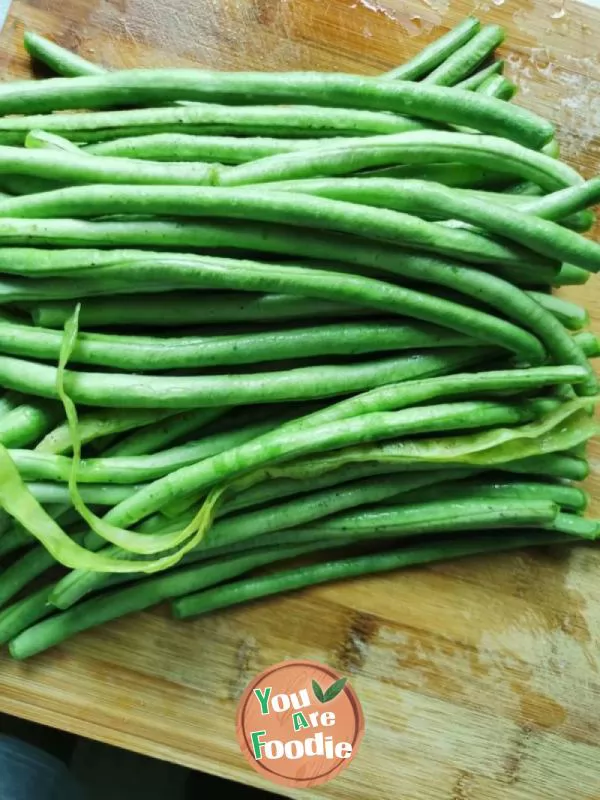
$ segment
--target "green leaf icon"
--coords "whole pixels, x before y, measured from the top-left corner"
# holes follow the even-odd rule
[[[336,698],[343,690],[347,682],[347,678],[343,677],[336,681],[328,688],[324,694],[324,698],[322,702],[326,703]]]
[[[317,700],[322,703],[326,702],[324,693],[317,681],[313,679],[312,682],[312,686],[313,692]]]

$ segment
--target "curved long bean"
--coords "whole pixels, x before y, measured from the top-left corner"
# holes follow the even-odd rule
[[[264,323],[272,319],[278,322],[327,318],[349,319],[369,313],[366,309],[343,303],[299,296],[278,294],[257,294],[231,291],[226,293],[210,292],[169,292],[167,304],[162,296],[138,294],[127,298],[116,296],[109,298],[88,298],[82,308],[80,318],[82,325],[93,329],[118,325],[122,327],[179,327],[187,325],[210,325],[216,323]],[[46,301],[37,303],[30,309],[35,324],[40,327],[62,328],[72,312],[73,302]]]
[[[59,75],[69,77],[100,74],[104,72],[103,68],[81,57],[69,50],[31,31],[25,31],[23,38],[25,48],[33,58],[43,63]]]
[[[227,164],[239,164],[273,155],[323,146],[323,139],[288,139],[261,137],[207,136],[178,133],[159,133],[141,136],[113,139],[86,146],[83,152],[98,155],[115,156],[139,159],[149,159],[160,162],[203,161]]]
[[[439,131],[420,131],[324,144],[319,148],[277,155],[221,171],[218,179],[221,186],[237,186],[286,180],[342,175],[373,168],[388,166],[458,162],[533,181],[549,191],[582,185],[583,179],[571,167],[548,156],[499,137]]]
[[[505,33],[501,27],[496,25],[487,25],[461,47],[453,52],[445,61],[423,79],[423,83],[442,86],[454,86],[482,64],[491,53],[504,41]]]
[[[357,137],[425,129],[425,123],[405,117],[384,112],[310,106],[235,106],[212,104],[196,104],[184,107],[158,108],[71,114],[53,114],[3,118],[0,122],[0,143],[21,146],[30,131],[37,129],[59,134],[73,142],[94,143],[112,139],[161,133],[265,137],[278,137],[306,139],[346,136]]]
[[[135,371],[153,371],[255,363],[302,357],[369,354],[379,352],[442,347],[477,346],[477,341],[440,327],[409,321],[369,322],[326,324],[316,327],[296,327],[252,333],[239,332],[226,335],[176,337],[167,338],[80,333],[71,358],[72,363],[91,364]],[[0,314],[0,352],[40,360],[58,360],[63,336],[58,331],[3,321]],[[114,432],[127,430],[121,427]]]
[[[574,331],[578,331],[585,327],[589,324],[589,315],[587,310],[558,296],[535,291],[527,291],[528,295],[556,317],[568,330]]]
[[[405,63],[384,74],[381,78],[390,79],[398,79],[416,81],[424,77],[445,61],[457,50],[474,37],[481,27],[479,21],[473,17],[467,17],[458,25],[419,51],[415,56]]]
[[[148,69],[121,71],[91,77],[53,78],[42,82],[22,81],[4,84],[0,89],[0,115],[80,108],[95,109],[117,105],[158,103],[185,100],[208,102],[248,103],[253,106],[267,103],[327,106],[413,114],[418,117],[437,122],[462,125],[517,141],[535,148],[544,146],[554,135],[553,125],[519,106],[507,110],[505,103],[469,92],[444,87],[416,85],[407,81],[393,81],[330,73],[229,73],[204,70],[168,69]]]
[[[84,153],[67,152],[55,149],[25,149],[0,145],[0,168],[4,172],[66,182],[73,184],[168,184],[209,185],[217,181],[217,172],[213,166],[199,163],[181,165],[174,163],[167,165],[158,162],[140,161],[99,155],[93,158]]]
[[[452,348],[444,351],[382,359],[374,361],[301,367],[284,370],[243,374],[182,376],[129,375],[122,373],[77,372],[65,371],[65,385],[75,402],[85,405],[119,408],[185,409],[191,406],[206,407],[251,403],[298,401],[336,396],[423,376],[446,371],[455,358],[461,364],[475,364],[490,354],[485,348]],[[57,369],[51,366],[0,355],[0,380],[7,386],[25,390],[35,396],[56,399],[58,395],[56,385]]]

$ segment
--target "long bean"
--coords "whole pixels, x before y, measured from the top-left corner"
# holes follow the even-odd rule
[[[23,38],[25,48],[33,58],[43,63],[55,72],[62,76],[71,77],[100,74],[104,72],[103,68],[94,64],[70,51],[31,31],[25,31]]]
[[[389,79],[398,79],[415,81],[424,77],[445,61],[457,50],[474,37],[481,27],[479,21],[473,17],[467,17],[458,25],[439,38],[428,45],[407,62],[386,73],[381,77]]]
[[[238,164],[274,155],[323,146],[323,139],[288,139],[261,137],[206,136],[181,133],[159,133],[153,134],[108,140],[86,146],[83,152],[99,155],[114,156],[172,162],[191,161],[203,161],[227,164]]]
[[[44,547],[35,547],[2,572],[2,578],[0,582],[0,608],[6,605],[10,600],[35,579],[51,568],[56,562],[50,553]],[[80,545],[83,541],[84,533],[74,534],[73,539]]]
[[[26,149],[0,145],[0,168],[3,172],[38,177],[75,184],[113,184],[168,184],[209,185],[216,182],[216,172],[214,167],[200,163],[182,165],[125,159],[99,155],[92,159],[86,154],[44,149]]]
[[[497,478],[493,480],[485,476],[473,479],[467,476],[467,479],[454,480],[417,489],[408,496],[398,496],[379,502],[396,505],[402,503],[417,504],[444,501],[456,501],[471,500],[486,501],[490,499],[497,501],[505,499],[531,501],[547,501],[572,511],[582,512],[586,509],[589,499],[585,491],[572,486],[554,483],[526,482],[515,479]]]
[[[504,60],[498,60],[474,73],[472,75],[456,84],[456,88],[473,91],[477,90],[489,78],[497,74],[503,73],[505,64]]]
[[[497,137],[438,131],[420,131],[341,142],[324,143],[320,148],[282,154],[224,170],[219,177],[219,186],[235,186],[314,177],[342,175],[370,168],[389,166],[459,162],[533,181],[549,191],[578,186],[584,181],[572,168],[542,153],[535,152],[513,142]]]
[[[444,86],[452,86],[457,84],[483,63],[504,40],[505,32],[499,25],[486,25],[478,33],[460,48],[456,50],[439,66],[423,79],[423,83]]]
[[[288,370],[244,374],[183,376],[130,375],[123,373],[109,373],[65,371],[65,385],[70,396],[79,404],[117,408],[179,409],[265,402],[281,402],[316,399],[346,394],[412,378],[417,374],[436,374],[445,370],[450,356],[471,364],[486,356],[485,348],[453,348],[444,351],[349,364],[298,367]],[[58,398],[56,385],[58,369],[48,365],[0,355],[0,381],[8,387],[24,390],[36,397]]]
[[[116,485],[107,483],[82,486],[78,487],[85,504],[104,506],[113,506],[130,496],[142,487],[136,484]],[[27,486],[32,495],[42,504],[65,504],[70,506],[72,502],[68,488],[65,484],[48,482],[29,482]]]
[[[310,106],[235,106],[211,104],[196,104],[186,107],[158,108],[72,114],[54,114],[4,118],[0,122],[0,143],[10,145],[21,145],[30,131],[38,129],[59,134],[74,142],[91,143],[160,133],[262,137],[313,139],[317,137],[358,137],[425,129],[425,123],[405,117],[384,112]]]
[[[466,230],[442,228],[432,223],[404,213],[305,195],[265,190],[258,193],[250,188],[210,188],[155,186],[97,186],[90,187],[72,187],[0,201],[0,217],[93,217],[117,214],[168,215],[182,217],[209,217],[250,220],[331,231],[391,242],[401,246],[425,250],[476,263],[520,263],[532,257],[529,250],[503,244]],[[592,242],[575,248],[574,263],[589,251],[592,259],[596,251]],[[561,230],[563,235],[570,232]]]
[[[513,537],[488,537],[466,538],[435,544],[418,544],[387,552],[330,561],[289,570],[265,576],[252,578],[184,597],[172,604],[172,613],[176,618],[181,619],[267,596],[295,590],[313,585],[443,560],[486,553],[507,551],[526,547],[567,541],[565,536],[540,532],[525,532]],[[15,640],[13,655],[24,657],[39,651],[38,647],[46,645],[42,636],[54,633],[53,628],[60,627],[56,624],[42,629],[42,624],[25,639],[25,635]]]
[[[479,343],[461,334],[452,333],[447,329],[412,321],[392,322],[354,322],[307,327],[224,335],[173,337],[169,338],[92,334],[80,333],[71,358],[72,363],[93,364],[135,371],[149,370],[156,372],[163,370],[245,364],[297,358],[301,354],[303,358],[318,356],[353,355],[410,349],[464,346],[475,346]],[[57,331],[2,321],[0,314],[0,352],[41,360],[58,360],[63,335]],[[114,431],[127,430],[121,427]],[[159,419],[161,412],[155,412]]]
[[[329,73],[227,73],[204,70],[148,69],[122,71],[89,77],[53,78],[42,82],[22,81],[4,84],[0,89],[0,114],[36,113],[77,108],[105,108],[120,104],[145,104],[189,100],[208,102],[248,103],[252,105],[279,103],[350,108],[413,114],[418,117],[438,122],[463,125],[518,141],[535,148],[544,146],[552,137],[554,130],[552,125],[534,114],[519,107],[508,109],[504,103],[469,92],[433,86],[416,85],[407,81],[392,81]]]
[[[540,292],[532,291],[528,291],[528,295],[550,312],[569,330],[578,331],[585,327],[589,324],[589,315],[586,309],[557,296]]]
[[[270,320],[283,321],[303,319],[338,318],[362,316],[369,312],[365,309],[343,303],[291,295],[259,294],[232,291],[225,293],[210,292],[184,293],[169,292],[167,303],[163,296],[137,294],[127,299],[116,296],[108,300],[104,298],[90,298],[83,304],[80,319],[83,327],[98,328],[115,326],[128,327],[179,327],[187,325],[210,325],[214,323],[264,323]],[[35,324],[41,327],[62,328],[72,312],[73,302],[48,301],[37,303],[30,308]]]

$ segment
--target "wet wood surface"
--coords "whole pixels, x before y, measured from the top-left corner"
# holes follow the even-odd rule
[[[574,546],[454,563],[324,587],[214,615],[190,624],[172,622],[163,610],[137,615],[82,636],[22,666],[0,657],[0,710],[269,790],[242,758],[234,736],[236,704],[249,679],[266,667],[287,658],[312,658],[349,674],[363,704],[367,728],[361,751],[349,770],[326,787],[288,795],[307,798],[434,800],[600,800],[600,556],[588,546]],[[21,43],[23,30],[28,27],[109,67],[199,65],[225,69],[310,69],[377,73],[403,61],[470,12],[506,26],[508,73],[520,86],[519,102],[555,121],[565,158],[587,176],[600,172],[600,90],[598,46],[600,11],[593,3],[536,0],[122,0],[16,0],[0,41],[0,74],[4,78],[30,75],[30,65]],[[597,331],[600,318],[598,281],[567,293],[590,308]],[[595,473],[588,483],[600,512],[599,449],[591,452]]]

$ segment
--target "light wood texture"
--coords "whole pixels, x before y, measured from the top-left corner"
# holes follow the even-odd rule
[[[246,764],[235,741],[235,704],[251,676],[285,658],[314,658],[350,675],[364,706],[367,732],[359,755],[349,770],[328,786],[288,796],[307,798],[434,800],[600,800],[600,554],[589,547],[579,546],[449,564],[321,588],[215,615],[190,625],[170,621],[163,610],[114,623],[21,666],[0,658],[0,710],[268,789]],[[508,73],[522,86],[518,101],[556,121],[565,156],[587,176],[600,172],[599,9],[583,3],[544,0],[169,0],[16,0],[0,43],[0,73],[3,77],[28,75],[30,65],[20,42],[26,26],[109,66],[201,64],[216,68],[315,69],[376,73],[401,62],[469,12],[507,26]],[[597,324],[600,319],[598,282],[568,293],[589,307]],[[599,470],[590,482],[596,513],[600,512]],[[600,450],[591,457],[598,468]]]

